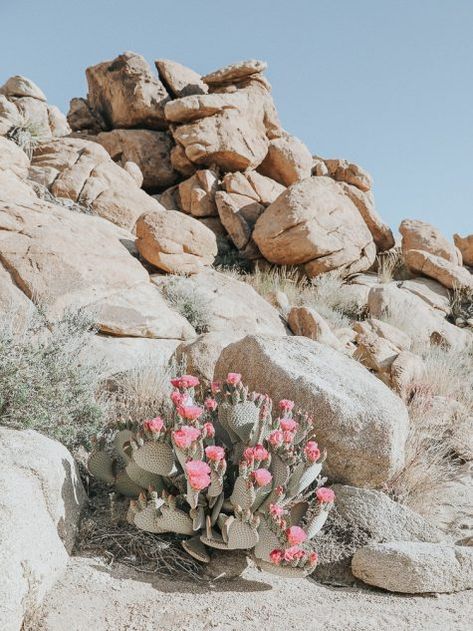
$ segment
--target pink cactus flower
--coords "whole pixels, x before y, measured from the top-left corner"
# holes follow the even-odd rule
[[[279,402],[279,409],[283,411],[291,411],[294,407],[294,402],[290,400],[284,399]]]
[[[211,470],[208,464],[202,461],[196,460],[191,460],[185,464],[186,473],[191,487],[195,490],[202,490],[208,487],[211,482],[210,474]]]
[[[217,407],[218,405],[216,400],[209,397],[209,398],[206,399],[204,403],[205,408],[209,411],[214,411]]]
[[[289,444],[293,442],[294,438],[294,433],[290,431],[286,431],[284,432],[283,433],[283,437],[284,443]]]
[[[253,449],[254,460],[261,461],[268,459],[269,458],[269,454],[267,450],[265,449],[263,445],[259,444],[257,444]]]
[[[329,488],[325,487],[320,487],[316,492],[317,499],[318,499],[320,503],[330,503],[334,502],[335,498],[335,494],[333,490]]]
[[[254,480],[259,487],[267,486],[272,480],[272,475],[267,469],[261,468],[255,470],[252,474]]]
[[[223,447],[217,446],[207,446],[205,450],[206,457],[210,460],[216,462],[223,460],[225,456],[225,451]]]
[[[239,384],[241,381],[241,374],[237,373],[228,373],[226,380],[227,384],[235,386]]]
[[[254,451],[252,447],[249,447],[244,450],[243,454],[243,458],[246,462],[251,464],[255,459]]]
[[[308,558],[309,564],[312,568],[313,567],[317,564],[318,560],[318,555],[316,551],[310,553]]]
[[[215,436],[215,428],[213,424],[209,422],[208,422],[204,424],[203,429],[205,436],[205,437],[212,438]]]
[[[279,485],[275,487],[274,491],[276,495],[277,496],[279,497],[283,495],[284,493],[284,487],[281,485]]]
[[[198,378],[194,376],[190,375],[183,375],[183,376],[171,379],[171,383],[174,387],[179,388],[189,388],[198,386],[200,382]]]
[[[319,447],[318,449],[318,444],[314,441],[308,441],[305,446],[304,452],[308,461],[312,462],[316,462],[319,458],[321,454]]]
[[[298,426],[297,422],[292,419],[287,418],[283,418],[280,422],[281,428],[284,431],[290,432],[294,432],[297,428]]]
[[[275,564],[278,565],[280,564],[283,558],[283,551],[278,549],[275,549],[270,553],[269,558],[270,556],[270,561]]]
[[[281,517],[284,513],[285,512],[282,506],[280,506],[276,504],[270,504],[269,506],[269,510],[270,514],[274,517]]]
[[[295,545],[289,548],[288,548],[283,551],[283,557],[284,561],[289,562],[299,559],[303,557],[305,553],[304,552],[299,546]]]
[[[211,384],[211,391],[214,395],[220,392],[221,387],[221,383],[218,381],[213,381]]]
[[[178,414],[183,418],[187,420],[197,420],[201,416],[203,412],[203,408],[196,406],[187,406],[183,405],[178,407]]]
[[[176,407],[182,406],[186,401],[187,400],[187,396],[177,390],[176,390],[171,393],[171,399],[173,403]]]
[[[282,431],[280,430],[275,430],[269,434],[268,439],[269,443],[274,447],[279,447],[283,442],[284,436]]]
[[[184,449],[188,449],[194,441],[196,441],[200,436],[200,431],[196,428],[189,426],[182,426],[181,428],[172,432],[173,439],[175,443],[179,448]]]
[[[164,423],[161,417],[156,417],[156,418],[144,421],[143,425],[145,430],[149,431],[150,432],[159,432],[163,429],[164,425]]]
[[[307,535],[301,527],[297,526],[292,526],[285,531],[288,542],[291,546],[296,546],[303,542],[307,539]]]

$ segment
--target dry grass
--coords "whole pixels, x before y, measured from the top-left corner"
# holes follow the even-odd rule
[[[400,247],[394,247],[391,250],[379,253],[376,258],[377,266],[378,282],[383,283],[388,283],[394,280],[404,280],[412,276],[405,264]]]
[[[30,120],[24,112],[19,112],[17,119],[12,127],[5,136],[14,142],[26,153],[30,160],[31,160],[34,150],[44,139],[44,132],[39,125]]]
[[[210,324],[207,302],[207,297],[202,291],[194,282],[183,276],[174,276],[162,289],[163,295],[169,303],[171,307],[183,316],[194,328],[198,334],[207,332]]]
[[[451,311],[450,318],[453,323],[461,325],[466,325],[468,320],[473,319],[473,290],[472,288],[456,286],[449,294]]]

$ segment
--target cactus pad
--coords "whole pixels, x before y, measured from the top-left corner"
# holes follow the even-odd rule
[[[114,482],[115,478],[113,471],[113,461],[109,454],[102,450],[98,450],[91,453],[87,464],[89,472],[96,478],[106,483],[110,484]]]
[[[181,542],[181,544],[185,551],[195,559],[198,561],[205,563],[210,563],[210,557],[203,543],[201,542],[200,537],[196,536],[189,539],[186,539]]]
[[[234,507],[239,506],[244,509],[247,509],[251,508],[256,498],[256,493],[251,483],[246,481],[243,477],[239,476],[235,482],[233,492],[230,498],[231,503]]]
[[[174,458],[174,452],[170,445],[166,443],[154,442],[146,442],[143,446],[133,449],[132,456],[135,463],[142,468],[152,473],[164,476],[169,476],[175,471]]]

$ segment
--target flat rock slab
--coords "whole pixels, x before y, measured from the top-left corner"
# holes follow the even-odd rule
[[[342,630],[377,631],[392,629],[396,631],[462,629],[468,629],[473,615],[473,604],[471,593],[445,594],[434,599],[427,597],[405,597],[368,590],[326,588],[308,579],[285,579],[261,573],[252,568],[246,570],[242,579],[224,582],[203,582],[175,580],[138,573],[119,565],[109,568],[99,559],[72,558],[66,573],[46,599],[44,628],[48,631],[89,631],[93,629],[100,631],[200,631],[214,629],[221,631],[260,631],[266,629],[273,631],[283,631],[289,628],[293,631],[338,631]]]

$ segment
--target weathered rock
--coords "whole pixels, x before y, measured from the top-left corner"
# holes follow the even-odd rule
[[[412,343],[410,336],[396,327],[381,320],[374,318],[369,318],[365,320],[356,322],[353,325],[353,329],[358,333],[374,333],[378,336],[387,340],[400,350],[409,350]]]
[[[207,85],[221,85],[229,83],[231,84],[246,79],[251,76],[264,72],[267,67],[267,62],[252,59],[228,65],[204,76],[202,79]]]
[[[305,268],[310,277],[339,267],[348,274],[368,269],[375,259],[375,246],[370,233],[355,206],[341,191],[337,184],[331,178],[314,176],[291,186],[270,205],[257,221],[253,235],[254,239],[265,258],[274,263],[289,265],[305,264]]]
[[[461,253],[463,260],[464,264],[469,266],[473,266],[473,234],[462,238],[459,234],[454,234],[454,243]]]
[[[255,90],[248,92],[243,90],[230,94],[214,94],[189,96],[172,101],[166,105],[165,112],[168,121],[179,124],[173,127],[174,140],[183,147],[187,158],[193,163],[209,166],[215,165],[230,171],[255,168],[261,163],[267,152],[268,140],[266,136],[265,111],[266,92],[263,87],[259,93]]]
[[[407,290],[427,303],[427,305],[446,314],[450,314],[451,307],[450,309],[449,291],[442,285],[433,279],[421,277],[407,280],[398,283],[398,286],[403,289]]]
[[[47,100],[41,89],[32,81],[26,77],[20,75],[16,75],[9,78],[0,88],[0,93],[8,98],[14,97],[18,98],[25,97],[31,97],[44,102]]]
[[[143,57],[133,52],[125,52],[112,61],[107,61],[88,68],[86,74],[88,85],[88,94],[87,98],[91,108],[100,115],[110,128],[128,128],[139,127],[151,129],[162,129],[166,126],[164,119],[164,106],[170,98],[164,86],[153,74],[150,67]]]
[[[250,197],[235,193],[227,193],[223,191],[218,191],[215,195],[215,201],[217,206],[220,219],[233,242],[238,249],[243,250],[248,244],[251,238],[253,228],[258,218],[264,212],[264,206],[255,201]]]
[[[138,187],[142,187],[144,179],[140,168],[135,162],[131,161],[126,161],[123,165],[123,169],[132,177]]]
[[[132,229],[142,212],[163,209],[158,202],[139,189],[134,179],[123,169],[113,162],[106,150],[97,143],[77,138],[62,138],[43,144],[35,150],[29,174],[31,179],[46,186],[55,197],[69,199],[89,209],[94,213],[124,228]]]
[[[317,439],[328,452],[326,472],[330,479],[360,486],[376,487],[381,485],[403,466],[404,450],[408,424],[406,408],[399,398],[390,392],[388,388],[356,362],[322,345],[302,337],[290,337],[280,338],[256,336],[249,336],[225,348],[216,366],[215,378],[223,378],[229,371],[241,373],[243,381],[253,390],[267,393],[276,401],[285,398],[294,399],[297,405],[314,415]]]
[[[400,223],[399,230],[402,236],[402,250],[404,257],[409,250],[419,250],[442,258],[454,265],[461,265],[462,262],[454,245],[442,235],[440,231],[430,224],[419,220],[405,220]]]
[[[185,212],[199,218],[203,217],[218,216],[217,207],[215,201],[215,195],[218,188],[218,176],[215,171],[209,169],[197,170],[189,179],[182,182],[178,185],[179,197],[179,208]]]
[[[231,330],[227,331],[216,331],[202,334],[194,340],[180,344],[176,351],[176,359],[179,361],[185,361],[186,371],[193,375],[197,376],[202,380],[208,383],[212,381],[216,363],[223,349],[231,343],[242,338],[244,334]]]
[[[368,172],[358,165],[355,164],[343,159],[324,159],[324,162],[327,168],[329,176],[337,181],[346,183],[354,186],[364,192],[369,191],[372,187],[372,179]]]
[[[244,173],[238,172],[226,174],[223,179],[223,184],[227,193],[236,193],[245,195],[266,206],[274,202],[277,198],[286,188],[271,178],[262,175],[256,171],[248,171]]]
[[[371,544],[357,551],[353,557],[352,570],[354,575],[366,583],[391,591],[405,593],[439,593],[460,591],[473,588],[473,548],[444,544],[413,542],[393,542],[387,543]]]
[[[165,289],[168,284],[178,282],[186,285],[190,294],[194,289],[199,295],[202,301],[206,306],[206,312],[208,323],[208,332],[230,332],[244,335],[255,332],[263,334],[286,335],[286,329],[277,311],[252,288],[247,284],[229,276],[213,270],[207,270],[188,278],[179,278],[167,276],[153,276],[152,280],[161,288]]]
[[[114,161],[123,167],[130,160],[138,165],[143,175],[143,188],[148,189],[162,189],[172,185],[178,180],[178,174],[174,169],[170,160],[170,154],[173,144],[172,138],[169,132],[138,129],[116,129],[109,132],[102,132],[97,135],[96,139],[108,152]]]
[[[375,372],[377,376],[381,379],[388,385],[390,384],[390,374],[391,366],[393,362],[399,354],[400,350],[388,340],[379,336],[373,332],[366,332],[364,333],[359,333],[356,338],[356,342],[357,348],[353,356],[356,359],[369,369]]]
[[[464,287],[473,288],[473,275],[465,267],[451,263],[441,256],[437,256],[425,251],[410,249],[404,255],[405,261],[408,266],[413,272],[423,274],[432,278],[451,290],[455,287]]]
[[[13,142],[1,136],[0,137],[0,171],[9,169],[21,179],[26,179],[28,172],[30,162],[25,152],[17,145]]]
[[[37,197],[32,187],[24,180],[19,177],[11,169],[1,170],[0,168],[0,198],[3,202],[22,203],[28,204],[31,200],[35,200]]]
[[[391,379],[390,383],[390,387],[404,398],[407,396],[412,385],[421,381],[425,374],[425,365],[421,357],[409,351],[401,351],[391,364],[390,375]]]
[[[65,568],[68,560],[68,553],[73,547],[80,510],[86,498],[73,457],[63,445],[31,430],[18,431],[0,427],[0,490],[1,494],[0,527],[0,563],[2,570],[0,577],[0,617],[4,631],[20,629],[27,605],[33,608],[39,606],[45,594]]]
[[[148,262],[165,271],[173,273],[189,273],[194,274],[202,270],[204,266],[211,265],[217,253],[217,245],[215,235],[207,228],[195,219],[173,210],[163,211],[158,210],[144,213],[138,220],[136,227],[137,240],[136,244],[140,253]]]
[[[302,306],[293,306],[288,315],[288,324],[291,330],[295,335],[307,337],[326,345],[336,350],[342,350],[343,346],[331,330],[329,325],[319,313],[310,307]]]
[[[107,125],[99,113],[92,110],[87,100],[83,98],[72,98],[67,116],[67,120],[71,128],[75,132],[87,132],[90,134],[97,134],[107,128]]]
[[[377,247],[378,251],[385,251],[391,249],[395,244],[394,237],[390,228],[382,220],[375,208],[374,196],[370,190],[365,192],[354,185],[343,182],[338,182],[345,193],[357,208],[371,233],[374,241]]]
[[[171,164],[175,170],[185,177],[189,177],[196,171],[197,167],[187,158],[184,147],[180,145],[175,145],[172,149],[170,155]]]
[[[198,94],[204,94],[208,92],[208,86],[202,80],[201,76],[196,72],[175,61],[164,59],[157,59],[155,63],[160,79],[170,93],[174,98],[178,98]]]
[[[269,145],[267,154],[263,161],[258,168],[259,172],[264,175],[269,177],[283,185],[288,186],[311,176],[312,166],[312,156],[306,146],[297,138],[285,133],[282,137],[271,140]]]

